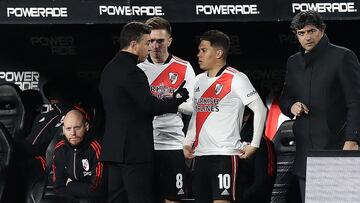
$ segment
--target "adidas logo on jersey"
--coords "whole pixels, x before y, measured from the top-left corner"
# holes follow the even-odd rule
[[[200,92],[200,88],[198,86],[195,90],[195,92]]]
[[[227,189],[226,189],[220,194],[222,195],[226,196],[224,195],[229,195],[229,191],[228,193]]]
[[[183,189],[180,189],[177,194],[178,195],[183,195],[184,193]]]

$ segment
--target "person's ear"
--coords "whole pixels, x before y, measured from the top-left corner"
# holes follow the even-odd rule
[[[137,45],[136,41],[131,41],[129,46],[131,46],[129,47],[133,50],[136,50],[137,46],[135,45]]]
[[[168,47],[171,45],[172,41],[172,37],[170,37],[168,41]]]
[[[85,122],[85,127],[86,131],[89,131],[89,123],[87,122]]]
[[[220,49],[216,51],[216,58],[222,58],[224,53],[223,50]]]

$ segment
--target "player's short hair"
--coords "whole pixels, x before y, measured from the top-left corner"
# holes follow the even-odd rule
[[[303,29],[304,27],[308,25],[312,25],[316,27],[318,29],[322,31],[324,31],[326,26],[321,15],[317,12],[313,10],[308,10],[310,11],[304,11],[300,12],[293,17],[290,28],[291,28],[292,32],[296,34],[297,30]]]
[[[171,35],[172,29],[170,24],[169,21],[161,17],[153,17],[149,19],[144,23],[151,26],[153,30],[154,29],[165,29],[169,35]]]
[[[137,42],[141,41],[142,38],[144,34],[150,34],[151,32],[151,28],[150,26],[145,24],[146,23],[137,22],[133,21],[125,25],[122,29],[120,33],[120,49],[122,49],[126,48],[130,45],[131,41],[135,41]]]
[[[209,41],[212,47],[214,47],[222,49],[224,53],[224,58],[226,59],[227,56],[230,48],[230,38],[224,33],[220,31],[216,30],[212,30],[205,32],[200,39],[200,41],[204,40]]]

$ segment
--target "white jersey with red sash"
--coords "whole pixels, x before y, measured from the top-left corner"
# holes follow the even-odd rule
[[[186,81],[185,88],[189,89],[191,82],[195,77],[194,71],[190,63],[170,55],[168,59],[164,63],[158,64],[154,63],[149,59],[142,63],[138,64],[138,65],[145,73],[148,78],[152,94],[158,98],[162,98],[172,94],[182,83],[185,79]],[[174,114],[175,113],[170,113],[155,117],[153,122],[154,132],[154,144],[155,150],[181,150],[184,138],[184,134],[182,130],[183,124],[180,113]]]
[[[208,77],[206,72],[199,75],[195,78],[194,87],[193,103],[194,107],[194,112],[190,122],[188,132],[184,142],[185,145],[189,145],[195,147],[195,156],[210,155],[237,155],[243,146],[240,140],[240,128],[242,121],[245,106],[260,97],[246,75],[228,66],[220,75],[212,78]]]

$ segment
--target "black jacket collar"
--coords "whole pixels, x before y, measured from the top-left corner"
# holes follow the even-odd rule
[[[165,64],[169,63],[172,58],[172,56],[170,53],[168,57],[163,64]],[[149,54],[148,58],[147,58],[150,63],[154,64],[153,60],[151,58]]]
[[[320,55],[324,52],[329,44],[329,40],[325,33],[319,42],[310,52],[306,53],[305,54],[305,50],[301,47],[300,48],[301,55],[302,55],[305,61],[306,65],[308,65],[316,59]]]
[[[134,62],[135,63],[137,64],[138,62],[138,56],[127,51],[119,51],[118,54],[126,55],[130,57]]]

